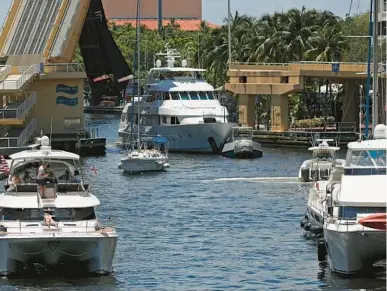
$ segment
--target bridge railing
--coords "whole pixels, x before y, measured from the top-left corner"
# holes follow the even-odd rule
[[[6,79],[7,76],[11,73],[12,69],[13,68],[9,65],[5,65],[7,66],[0,66],[0,82],[1,82]]]
[[[230,65],[246,65],[265,66],[287,66],[297,64],[306,64],[325,65],[330,65],[338,63],[344,65],[367,65],[367,63],[361,62],[328,62],[308,61],[292,62],[284,63],[280,63],[252,62],[241,62],[235,61],[230,63],[232,64]]]
[[[6,137],[0,138],[0,147],[6,147],[4,148],[15,147],[19,147],[25,145],[35,132],[36,130],[36,120],[34,117],[27,126],[22,132],[19,136],[11,137]]]
[[[356,126],[356,122],[327,122],[323,123],[319,126],[313,126],[311,125],[307,127],[295,127],[295,126],[291,124],[290,127],[290,131],[297,131],[318,132],[326,132],[330,131],[343,132],[356,132],[357,127]]]
[[[84,66],[83,64],[77,63],[60,63],[56,64],[44,65],[44,73],[66,73],[83,72],[85,71]]]

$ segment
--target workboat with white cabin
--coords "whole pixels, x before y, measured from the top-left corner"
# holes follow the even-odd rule
[[[142,138],[141,142],[137,143],[136,148],[131,149],[124,158],[121,159],[121,163],[119,164],[119,168],[123,169],[124,172],[129,173],[157,172],[163,171],[170,167],[168,156],[168,139],[158,136],[151,138]]]
[[[253,127],[232,127],[232,136],[227,139],[223,147],[222,151],[222,155],[226,157],[233,158],[247,159],[256,158],[262,157],[262,152],[261,145],[257,142],[253,141]]]
[[[332,193],[326,207],[324,221],[324,236],[325,244],[319,244],[319,254],[327,251],[329,265],[333,271],[349,274],[367,269],[374,263],[381,260],[385,260],[386,256],[386,197],[387,185],[386,168],[387,134],[385,125],[381,124],[374,128],[374,140],[359,141],[349,143],[344,167],[340,182],[332,185]]]
[[[36,264],[52,267],[64,267],[70,270],[77,270],[97,274],[106,274],[112,271],[112,264],[117,241],[117,233],[113,228],[102,226],[96,216],[95,210],[100,204],[99,199],[88,191],[89,185],[84,182],[79,156],[65,151],[51,149],[48,137],[44,136],[41,140],[41,146],[39,150],[28,150],[11,155],[10,175],[4,191],[0,196],[0,274],[5,275],[16,273],[25,265]],[[37,177],[39,169],[43,171],[44,166],[49,173],[44,180]]]
[[[318,144],[315,143],[312,147],[308,148],[309,151],[312,151],[314,158],[310,159],[304,161],[299,170],[298,179],[304,182],[307,182],[325,179],[329,177],[331,170],[336,166],[342,166],[345,160],[337,158],[337,152],[341,149],[336,146],[330,146],[328,142],[334,142],[334,139],[317,139],[316,141]]]
[[[140,127],[140,135],[163,136],[169,140],[169,151],[174,152],[212,153],[213,149],[208,140],[212,139],[219,149],[230,134],[232,127],[237,125],[228,121],[229,115],[227,108],[221,105],[216,96],[214,88],[203,77],[205,70],[187,67],[187,61],[182,59],[180,68],[174,65],[180,56],[175,49],[167,49],[167,53],[159,53],[158,56],[165,56],[167,65],[163,68],[161,60],[156,60],[156,67],[149,71],[144,95],[132,98],[134,102],[128,102],[123,109],[118,133],[119,139],[117,145],[125,145],[129,140],[130,135],[135,141],[138,131],[136,127]],[[138,110],[141,110],[138,118]]]

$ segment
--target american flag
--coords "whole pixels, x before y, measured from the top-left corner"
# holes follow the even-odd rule
[[[94,175],[98,175],[98,173],[97,168],[93,165],[91,168],[91,170],[96,174]]]
[[[6,174],[9,174],[10,170],[8,166],[8,164],[6,160],[3,155],[0,155],[0,172],[2,172]]]

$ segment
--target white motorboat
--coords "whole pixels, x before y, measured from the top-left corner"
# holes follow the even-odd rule
[[[319,258],[327,252],[329,265],[333,271],[349,274],[364,270],[376,262],[386,258],[386,169],[387,134],[385,125],[376,125],[374,132],[374,140],[352,142],[348,144],[348,149],[341,181],[333,185],[331,197],[327,203],[324,221],[324,234],[325,244],[319,244]]]
[[[41,146],[39,150],[28,150],[11,155],[10,175],[4,193],[0,194],[0,247],[1,251],[0,260],[0,274],[9,275],[18,272],[23,265],[34,263],[54,267],[64,266],[70,270],[75,268],[89,273],[106,274],[112,271],[112,264],[117,241],[117,233],[112,227],[103,227],[95,215],[95,208],[100,205],[99,199],[88,191],[89,185],[83,181],[79,155],[63,151],[51,149],[48,137],[44,136],[41,140]],[[36,178],[40,162],[47,163],[50,170],[49,176],[52,180],[42,187],[38,186]],[[20,179],[24,172],[25,176]]]
[[[329,143],[335,141],[332,139],[318,139],[315,141],[319,144],[315,144],[307,150],[312,151],[314,158],[310,159],[304,161],[299,170],[298,179],[304,182],[307,182],[325,179],[329,177],[331,170],[336,166],[342,166],[345,160],[337,158],[337,152],[341,149],[336,146],[330,146]]]
[[[182,60],[180,66],[175,66],[175,62],[181,57],[175,49],[167,49],[167,53],[159,53],[158,56],[165,57],[167,65],[163,68],[161,60],[157,60],[153,69],[149,70],[144,95],[133,98],[132,102],[127,103],[123,109],[118,134],[119,138],[117,145],[124,145],[128,141],[131,134],[135,140],[139,126],[141,135],[148,135],[153,136],[160,135],[169,139],[169,148],[171,152],[210,153],[214,150],[207,139],[212,138],[216,146],[220,148],[231,134],[231,129],[238,124],[228,122],[229,113],[226,107],[222,106],[216,96],[214,88],[203,78],[204,69],[191,68],[187,66],[187,60]],[[138,109],[141,113],[137,117]]]
[[[340,181],[343,167],[335,167],[331,172],[328,180],[321,180],[315,181],[310,189],[308,198],[306,211],[304,217],[300,221],[300,225],[307,233],[314,234],[317,238],[321,238],[323,235],[323,231],[324,213],[326,208],[326,204],[331,194],[329,189],[334,183],[338,183]]]
[[[257,158],[262,157],[262,152],[261,145],[257,142],[253,141],[253,127],[232,127],[232,136],[227,139],[223,147],[222,151],[222,155],[226,157],[235,158],[246,159]]]
[[[128,152],[127,157],[122,158],[119,166],[124,172],[131,173],[139,173],[148,172],[163,171],[170,167],[168,156],[168,140],[165,138],[157,136],[148,141],[143,139],[139,147]]]

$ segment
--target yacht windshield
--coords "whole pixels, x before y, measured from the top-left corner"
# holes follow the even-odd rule
[[[386,150],[384,149],[380,149],[376,150],[352,150],[348,152],[346,159],[346,167],[386,167]]]
[[[207,92],[208,99],[210,100],[214,100],[215,98],[213,92],[209,92],[211,91]]]
[[[181,101],[182,100],[190,100],[190,98],[188,92],[180,92]]]
[[[198,93],[193,91],[194,92],[190,92],[191,101],[192,100],[199,100],[199,96]]]
[[[82,172],[80,168],[79,161],[75,160],[69,160],[51,159],[49,160],[32,160],[17,164],[11,167],[11,180],[12,184],[33,184],[37,183],[38,174],[39,168],[42,164],[46,164],[44,171],[47,175],[45,179],[49,180],[53,183],[81,183],[83,179],[82,178]]]
[[[172,92],[170,93],[172,100],[180,100],[179,93],[177,92]]]
[[[200,100],[207,100],[208,99],[206,93],[204,92],[196,92],[199,94]]]

